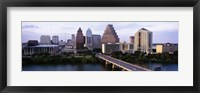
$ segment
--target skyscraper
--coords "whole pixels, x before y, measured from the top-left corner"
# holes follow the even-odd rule
[[[102,43],[104,44],[111,43],[115,44],[113,43],[119,43],[119,39],[117,33],[116,33],[114,28],[112,24],[108,24],[106,27],[102,37]]]
[[[81,28],[79,28],[77,32],[76,39],[76,49],[83,49],[84,47],[84,38]]]
[[[99,35],[92,35],[93,42],[92,45],[93,48],[101,48],[101,36]]]
[[[58,44],[59,42],[59,37],[57,36],[52,36],[52,40],[53,44]]]
[[[90,28],[88,28],[88,30],[86,32],[85,43],[85,47],[89,48],[87,49],[92,49],[92,32]]]
[[[130,36],[130,43],[134,44],[134,36]]]
[[[71,36],[72,40],[72,46],[75,50],[76,46],[76,43],[75,34],[72,34],[72,38]]]
[[[135,43],[134,41],[134,47],[135,51],[138,51],[150,53],[152,52],[152,34],[154,34],[150,31],[144,28],[141,28],[140,30],[136,32],[134,36],[135,36],[135,41],[134,39]]]
[[[49,35],[41,35],[40,38],[40,44],[51,44],[51,39]]]

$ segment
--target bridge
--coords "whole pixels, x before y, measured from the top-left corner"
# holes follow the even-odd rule
[[[137,65],[132,64],[118,59],[112,57],[107,55],[97,54],[96,53],[96,57],[101,58],[99,59],[105,60],[106,64],[111,63],[112,64],[112,68],[114,68],[116,66],[122,68],[123,71],[152,71],[150,69],[144,68]]]

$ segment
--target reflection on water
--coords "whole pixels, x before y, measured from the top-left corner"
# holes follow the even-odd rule
[[[104,63],[81,63],[77,64],[40,64],[24,65],[22,67],[22,71],[112,71],[113,69],[112,69],[112,65],[110,64],[105,65]],[[136,64],[146,68],[153,70],[157,70],[160,71],[158,70],[167,71],[178,71],[178,64],[170,63],[164,64],[158,63],[154,63],[148,62],[150,63],[140,64]],[[113,70],[118,71],[122,70],[120,68],[116,68]]]
[[[158,71],[162,70],[160,71],[178,71],[178,64],[176,63],[156,63],[148,62],[150,63],[137,64],[137,65],[153,70]]]
[[[86,63],[87,64],[40,64],[26,65],[22,66],[22,71],[105,71],[110,70],[108,69],[102,64],[96,64],[98,63],[94,64],[90,64]]]

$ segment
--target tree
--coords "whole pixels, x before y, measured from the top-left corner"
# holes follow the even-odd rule
[[[92,52],[99,53],[103,52],[102,51],[102,49],[100,48],[94,48],[93,47]]]

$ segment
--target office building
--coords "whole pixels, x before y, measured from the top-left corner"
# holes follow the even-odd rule
[[[51,44],[51,39],[49,35],[41,35],[40,40],[40,44],[44,44],[48,45]]]
[[[52,36],[52,43],[54,44],[58,44],[59,42],[59,37],[57,36]]]
[[[79,28],[77,32],[76,39],[76,49],[83,49],[84,47],[84,38],[81,28]]]
[[[90,28],[88,28],[87,32],[86,30],[85,43],[85,47],[86,47],[91,50],[92,48],[92,32]]]
[[[117,33],[116,33],[114,28],[113,25],[109,24],[106,26],[106,27],[102,37],[102,41],[101,39],[102,44],[106,44],[111,43],[116,44],[114,43],[119,43],[119,39]]]
[[[156,53],[168,53],[172,54],[176,51],[178,51],[178,44],[166,43],[162,43],[164,44],[157,44],[156,47]]]
[[[120,51],[120,44],[118,43],[112,44],[114,43],[109,43],[107,44],[102,44],[102,53],[107,54],[111,54],[113,52]]]
[[[134,36],[130,36],[130,43],[134,44]]]
[[[62,40],[60,40],[59,43],[59,45],[63,46],[67,43]]]
[[[76,48],[76,41],[75,34],[72,34],[72,38],[71,36],[72,40],[72,46],[75,50]]]
[[[28,46],[34,46],[39,45],[38,41],[36,40],[28,40],[27,45]]]
[[[120,50],[124,53],[134,53],[134,44],[132,43],[120,43]]]
[[[93,40],[92,47],[95,48],[101,48],[101,35],[92,35],[92,40],[93,38],[92,42]]]
[[[135,38],[134,42],[135,40],[134,45],[134,49],[135,51],[139,51],[149,53],[153,52],[152,51],[152,41],[153,37],[152,34],[154,34],[150,31],[144,28],[141,28],[140,30],[136,32],[134,36],[135,37],[134,40]]]
[[[26,46],[22,48],[22,55],[25,56],[30,56],[34,54],[48,53],[52,55],[57,54],[57,52],[59,48],[59,46],[57,45],[37,45],[33,46]]]

